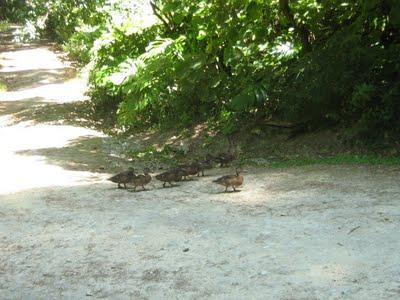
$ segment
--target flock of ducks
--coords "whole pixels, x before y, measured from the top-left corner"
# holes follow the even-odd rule
[[[164,189],[168,183],[172,188],[174,182],[185,181],[191,176],[204,176],[204,171],[213,168],[214,163],[218,163],[222,167],[226,166],[231,162],[236,159],[235,153],[229,152],[227,153],[221,153],[215,156],[208,154],[204,160],[193,162],[192,163],[179,165],[155,176],[155,178],[163,183],[163,187]],[[111,181],[118,184],[118,188],[122,188],[122,186],[126,189],[128,184],[132,185],[135,192],[138,187],[142,187],[142,190],[146,190],[145,186],[151,182],[152,176],[148,173],[151,171],[147,168],[143,169],[143,174],[136,174],[134,168],[129,168],[128,170],[119,173],[108,179]],[[212,181],[215,183],[225,187],[225,192],[227,192],[230,186],[236,192],[236,188],[242,185],[243,183],[242,169],[238,167],[236,170],[236,174],[223,176]]]

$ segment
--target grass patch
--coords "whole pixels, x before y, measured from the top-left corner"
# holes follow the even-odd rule
[[[5,31],[9,29],[10,25],[7,21],[0,21],[0,32],[1,32]]]
[[[131,151],[128,154],[128,156],[135,160],[144,161],[150,161],[155,160],[166,163],[171,163],[171,162],[176,164],[177,162],[185,157],[185,153],[182,151],[174,148],[169,145],[165,145],[165,146],[157,150],[154,146],[150,146],[146,148],[141,150]]]
[[[4,92],[7,91],[7,87],[5,83],[0,80],[0,92]]]
[[[383,157],[368,155],[339,154],[334,156],[321,158],[300,158],[286,159],[268,162],[261,164],[256,165],[261,166],[276,168],[298,167],[302,166],[317,165],[370,165],[393,166],[400,166],[400,157]]]

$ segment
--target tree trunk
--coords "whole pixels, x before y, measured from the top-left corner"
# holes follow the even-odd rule
[[[163,16],[160,9],[155,3],[154,1],[150,1],[150,4],[152,8],[154,15],[163,23],[166,28],[167,29],[172,32],[173,30],[174,32],[174,24],[173,24],[171,19],[168,18],[168,16]]]
[[[303,52],[307,52],[311,51],[310,34],[310,32],[304,25],[296,23],[293,13],[290,8],[289,4],[289,0],[279,0],[280,8],[282,13],[293,27],[295,31],[300,39],[302,46]]]

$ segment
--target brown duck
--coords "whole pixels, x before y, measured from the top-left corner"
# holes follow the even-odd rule
[[[176,173],[181,174],[182,177],[181,180],[187,180],[189,175],[190,175],[186,165],[180,165],[175,168],[170,170],[171,172],[175,172]]]
[[[155,176],[156,179],[163,182],[163,187],[165,188],[166,183],[168,183],[172,186],[173,186],[172,182],[174,182],[181,181],[183,176],[184,176],[183,172],[179,169],[176,168],[162,173]]]
[[[234,141],[233,140],[231,137],[228,137],[229,147],[227,152],[223,152],[218,154],[214,156],[210,155],[208,155],[209,158],[216,162],[220,164],[220,167],[224,167],[237,158],[237,153]]]
[[[195,162],[185,165],[181,165],[177,167],[180,169],[185,175],[186,173],[185,180],[187,176],[191,176],[198,175],[198,177],[201,171],[200,165],[196,162]]]
[[[243,171],[241,168],[236,168],[236,175],[229,175],[223,176],[213,181],[214,182],[223,186],[225,186],[225,191],[223,192],[227,192],[228,187],[232,187],[234,192],[235,191],[237,190],[234,188],[241,186],[243,183],[244,177],[240,174],[244,172]]]
[[[144,174],[137,175],[132,178],[132,183],[134,187],[134,191],[136,191],[137,186],[141,186],[143,190],[146,190],[145,185],[149,184],[152,178],[150,174],[148,173],[150,172],[148,168],[145,168],[144,170]]]
[[[207,156],[205,160],[198,162],[202,177],[203,175],[204,177],[204,170],[208,169],[212,169],[213,167],[213,160],[209,157],[211,156]]]
[[[214,161],[215,161],[220,164],[220,167],[224,167],[228,165],[231,162],[236,159],[236,155],[233,153],[219,153],[214,157]]]
[[[126,190],[126,184],[131,182],[134,177],[135,177],[134,170],[133,168],[130,168],[126,171],[124,171],[117,174],[113,176],[108,179],[110,181],[118,184],[118,188],[121,188],[121,184],[123,185]]]

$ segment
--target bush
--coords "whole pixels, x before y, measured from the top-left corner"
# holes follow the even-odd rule
[[[26,16],[28,10],[26,6],[26,1],[24,0],[1,0],[0,20],[6,20],[10,22],[22,22]]]
[[[64,48],[76,59],[83,63],[90,62],[90,93],[97,110],[114,117],[125,129],[151,126],[184,128],[199,122],[208,122],[226,133],[231,133],[244,124],[255,123],[272,118],[303,124],[303,128],[315,128],[337,124],[353,128],[354,137],[376,140],[389,135],[394,138],[399,128],[399,86],[400,58],[398,54],[400,39],[400,2],[391,0],[345,1],[340,0],[324,1],[306,0],[296,1],[282,0],[278,1],[254,0],[231,1],[151,0],[151,6],[158,19],[158,23],[146,21],[137,2],[122,0],[105,1],[59,0],[34,0],[30,2],[30,20],[40,32],[49,34],[65,44]]]
[[[99,25],[94,27],[86,25],[83,25],[75,31],[63,46],[64,51],[65,51],[69,54],[70,58],[80,63],[80,64],[85,65],[89,63],[91,59],[91,51],[96,40],[102,35],[102,29]]]

